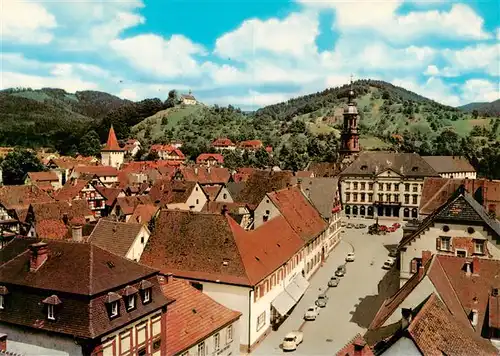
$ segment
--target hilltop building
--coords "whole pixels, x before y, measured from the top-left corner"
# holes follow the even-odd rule
[[[185,105],[195,105],[197,104],[197,100],[196,99],[192,94],[191,89],[188,94],[185,94],[181,95],[181,103]]]
[[[111,166],[119,169],[124,162],[124,157],[125,153],[123,149],[119,146],[113,126],[111,126],[108,136],[108,139],[105,147],[101,151],[101,162],[103,166]]]

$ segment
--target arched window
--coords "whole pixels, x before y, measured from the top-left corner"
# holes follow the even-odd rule
[[[353,206],[353,210],[352,208],[353,212],[353,215],[358,215],[358,207],[357,206]]]
[[[413,208],[412,211],[412,218],[417,218],[418,214],[418,212],[416,208]]]
[[[351,211],[351,207],[348,205],[346,206],[345,207],[345,214],[350,215]]]
[[[403,213],[406,218],[410,216],[409,212],[409,208],[405,208]]]

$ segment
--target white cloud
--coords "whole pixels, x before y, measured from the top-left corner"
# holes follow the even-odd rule
[[[45,44],[51,41],[53,38],[52,30],[57,26],[56,18],[44,8],[41,4],[32,2],[23,2],[15,0],[2,0],[0,7],[0,37],[2,41],[33,44]]]
[[[289,93],[263,93],[253,90],[249,90],[248,95],[236,96],[226,96],[214,98],[208,98],[204,100],[205,103],[223,105],[228,105],[230,104],[235,106],[249,108],[260,107],[280,102],[285,101],[292,97],[296,96],[299,94]]]
[[[319,32],[317,15],[311,12],[306,12],[302,13],[293,13],[281,20],[276,18],[272,18],[268,20],[252,19],[244,21],[240,27],[233,31],[225,34],[218,38],[215,45],[215,53],[220,56],[246,61],[252,61],[255,54],[262,51],[282,55],[290,55],[296,57],[301,57],[316,52],[315,40]]]
[[[445,84],[441,79],[433,77],[429,77],[426,82],[420,83],[416,78],[409,78],[395,79],[391,81],[392,84],[397,85],[440,103],[452,106],[460,105],[461,101],[460,97],[451,91],[450,86]]]
[[[135,90],[131,89],[124,89],[120,91],[117,96],[122,98],[134,101],[137,100],[138,96],[137,92]]]
[[[335,9],[336,15],[335,28],[343,33],[352,31],[363,30],[379,33],[392,41],[406,41],[431,35],[437,35],[448,38],[485,39],[492,37],[483,29],[484,21],[470,6],[462,4],[453,4],[449,11],[428,10],[422,11],[412,11],[403,15],[396,12],[402,4],[404,0],[387,0],[383,1],[363,0],[352,1],[338,0],[323,1],[313,0],[297,0],[307,6]]]
[[[500,88],[498,82],[494,83],[487,80],[481,79],[471,79],[466,81],[462,88],[462,103],[479,102],[489,102],[494,101],[500,99]]]
[[[36,75],[29,75],[21,73],[9,72],[3,72],[0,81],[0,86],[2,89],[14,87],[30,87],[36,89],[45,87],[60,88],[67,90],[68,92],[72,92],[84,90],[96,89],[100,86],[97,83],[86,81],[80,78],[69,75],[40,76]]]
[[[458,76],[466,73],[475,72],[483,72],[492,76],[500,76],[500,44],[496,44],[479,44],[474,46],[470,46],[459,50],[444,49],[441,53],[450,66],[448,70],[450,76]]]
[[[167,40],[160,36],[152,34],[145,34],[123,39],[116,39],[111,41],[110,45],[117,55],[121,56],[134,67],[145,72],[161,77],[190,77],[199,75],[200,68],[196,60],[193,56],[205,54],[202,46],[194,43],[189,39],[181,35],[174,35]]]

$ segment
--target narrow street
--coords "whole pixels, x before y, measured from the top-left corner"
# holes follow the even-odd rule
[[[399,286],[397,279],[393,280],[394,273],[385,271],[381,267],[388,256],[388,246],[397,244],[402,237],[402,229],[384,236],[368,235],[365,229],[350,229],[344,228],[345,232],[342,236],[342,240],[331,253],[323,265],[310,280],[310,286],[291,314],[280,327],[277,331],[271,333],[251,355],[279,355],[283,353],[280,346],[285,335],[292,330],[302,330],[304,334],[304,341],[293,354],[308,356],[333,355],[358,333],[363,333],[384,299],[395,291]],[[303,317],[305,310],[314,303],[318,295],[327,288],[328,305],[320,310],[320,314],[315,321],[304,322]],[[345,255],[354,249],[356,260],[346,264],[347,272],[337,287],[328,289],[327,283],[338,266],[345,263]],[[374,220],[356,220],[352,219],[348,222],[370,224]],[[379,296],[379,290],[385,294]]]

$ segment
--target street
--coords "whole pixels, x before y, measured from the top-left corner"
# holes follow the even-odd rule
[[[396,232],[385,235],[369,235],[366,229],[352,229],[343,228],[342,240],[330,254],[324,264],[309,281],[310,286],[291,314],[284,322],[277,331],[273,332],[253,351],[251,355],[279,355],[283,353],[280,347],[282,340],[287,333],[294,330],[302,330],[304,334],[304,340],[293,354],[306,356],[333,355],[339,350],[358,333],[364,333],[379,307],[385,298],[393,294],[399,287],[399,281],[395,268],[388,272],[381,267],[388,256],[388,246],[397,245],[403,235],[400,227]],[[318,295],[326,289],[329,299],[327,306],[321,309],[319,315],[315,321],[304,322],[303,317],[305,311],[308,307],[313,305]],[[327,283],[339,265],[344,264],[346,254],[354,250],[357,259],[353,262],[346,263],[347,271],[346,275],[342,277],[338,286],[328,289]],[[352,219],[344,221],[354,223],[374,224],[373,220]],[[395,221],[388,221],[384,224],[391,225]]]

